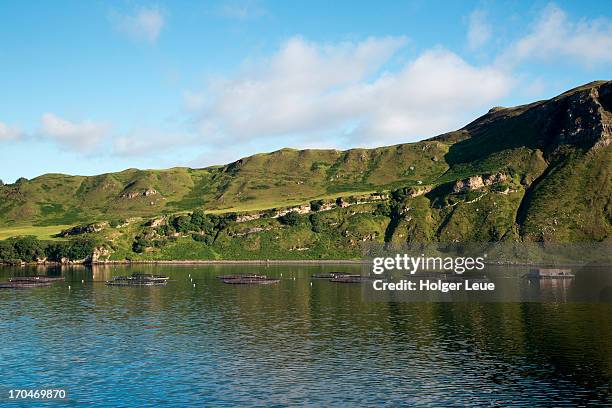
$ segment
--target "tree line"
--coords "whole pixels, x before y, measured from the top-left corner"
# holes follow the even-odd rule
[[[69,241],[56,241],[52,242],[40,240],[33,236],[21,236],[0,241],[0,262],[8,263],[35,262],[45,259],[48,261],[59,262],[64,258],[71,260],[83,260],[91,256],[96,245],[94,240],[86,238],[80,238]]]

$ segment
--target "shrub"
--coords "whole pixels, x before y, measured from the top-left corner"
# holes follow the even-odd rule
[[[126,220],[124,219],[117,219],[109,221],[109,225],[110,227],[115,228],[121,225],[125,224]]]
[[[202,210],[198,209],[191,214],[191,230],[196,231],[201,231],[204,224],[208,221],[206,216]]]
[[[7,240],[5,241],[0,241],[0,260],[7,262],[18,258],[16,253],[13,247],[12,243]]]
[[[176,232],[173,225],[171,224],[162,224],[164,225],[160,225],[157,229],[158,234],[162,236],[170,236]]]
[[[139,237],[136,237],[132,247],[133,252],[140,253],[144,252],[146,248],[151,246],[151,241],[148,239],[142,236],[137,236]]]
[[[191,217],[189,216],[182,215],[174,218],[172,223],[177,232],[184,233],[188,232],[190,230],[191,224]]]
[[[320,210],[324,202],[322,201],[324,200],[315,200],[310,202],[310,207],[312,211],[316,212]]]
[[[38,258],[42,258],[45,256],[44,249],[43,245],[33,236],[26,236],[22,237],[14,238],[8,242],[11,242],[17,258],[22,260],[26,262],[35,262]]]
[[[388,202],[384,201],[386,202],[379,203],[376,208],[374,212],[374,215],[378,215],[387,216],[387,217],[391,216],[392,211],[391,207]]]
[[[226,214],[222,217],[228,222],[232,222],[236,221],[237,217],[237,214],[233,212],[231,212]]]
[[[300,221],[300,217],[298,213],[296,211],[292,211],[283,216],[279,217],[279,220],[282,224],[287,225],[293,226],[298,225]]]
[[[63,258],[67,258],[71,260],[82,260],[88,258],[92,254],[96,244],[94,240],[85,238],[81,238],[66,242],[55,242],[48,245],[45,249],[45,254],[49,260],[59,262]]]
[[[309,220],[311,224],[311,229],[313,232],[318,233],[322,232],[323,228],[323,224],[321,220],[321,218],[319,214],[312,214],[309,216]]]
[[[77,239],[69,243],[67,253],[67,257],[72,260],[79,260],[84,259],[91,255],[95,247],[95,241],[88,239]]]
[[[54,242],[47,246],[45,251],[47,258],[51,261],[60,262],[62,258],[67,256],[68,248],[67,250],[68,244],[67,242]]]
[[[495,185],[491,186],[491,190],[494,192],[503,192],[507,190],[510,187],[509,184],[505,183],[499,183],[497,184],[493,184]]]
[[[391,198],[395,201],[401,201],[406,198],[407,194],[407,193],[406,189],[399,189],[391,192]]]
[[[272,208],[263,211],[263,217],[268,218],[270,218],[276,215],[277,210],[276,208]]]

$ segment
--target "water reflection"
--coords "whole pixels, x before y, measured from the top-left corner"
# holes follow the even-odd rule
[[[0,278],[36,273],[65,275],[66,281],[48,288],[23,291],[0,291],[0,363],[2,387],[65,386],[73,404],[86,403],[155,405],[166,404],[271,404],[364,405],[386,403],[393,405],[562,405],[563,400],[569,405],[610,402],[610,380],[612,376],[612,305],[597,303],[413,303],[364,301],[361,286],[308,279],[313,273],[354,272],[360,268],[353,266],[245,266],[146,266],[67,267],[50,270],[15,268],[0,268]],[[168,275],[173,280],[165,287],[124,288],[104,286],[104,280],[137,272]],[[282,277],[280,284],[261,286],[224,285],[214,276],[250,272]],[[585,283],[577,281],[564,288],[543,282],[543,288],[559,296]]]

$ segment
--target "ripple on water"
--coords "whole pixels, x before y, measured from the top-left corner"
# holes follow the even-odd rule
[[[150,270],[171,276],[174,281],[162,288],[115,288],[92,282],[91,270],[76,271],[63,282],[45,290],[0,291],[0,364],[3,387],[53,386],[67,388],[72,402],[139,406],[204,404],[285,405],[424,405],[435,406],[488,405],[583,405],[609,402],[612,367],[612,306],[603,304],[491,304],[380,303],[364,301],[358,286],[316,281],[310,286],[309,275],[330,271],[320,266],[249,268],[274,276],[295,274],[296,279],[265,287],[235,287],[218,282],[216,274],[244,272],[237,267],[132,267],[129,272]],[[120,267],[107,270],[105,277],[128,273]],[[188,273],[199,283],[195,289],[190,283]],[[7,276],[14,272],[4,268],[0,273]]]

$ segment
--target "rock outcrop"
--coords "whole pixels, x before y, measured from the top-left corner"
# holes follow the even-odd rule
[[[110,259],[111,251],[107,248],[103,246],[101,247],[95,247],[90,258],[92,264],[93,263],[101,263],[106,262]]]
[[[75,235],[79,235],[89,233],[95,233],[100,231],[109,226],[109,222],[101,222],[99,223],[94,223],[86,225],[76,226],[70,228],[62,231],[56,236],[61,237],[66,237]]]
[[[145,224],[145,225],[149,227],[156,228],[167,223],[167,217],[165,216],[163,216],[152,220]]]
[[[255,214],[251,214],[237,215],[236,220],[236,222],[245,222],[254,220],[259,219],[263,217],[263,213],[253,213]]]
[[[159,194],[155,189],[151,188],[148,188],[143,191],[130,191],[124,192],[121,196],[121,198],[129,199],[133,199],[141,196],[146,197]]]
[[[453,192],[458,193],[477,190],[487,186],[503,182],[507,180],[507,176],[502,173],[491,174],[493,175],[483,176],[478,175],[470,177],[462,180],[458,180],[453,187]]]

